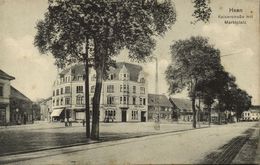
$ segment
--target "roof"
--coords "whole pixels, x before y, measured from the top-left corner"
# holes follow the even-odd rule
[[[250,109],[259,110],[260,110],[260,105],[252,105],[250,108]]]
[[[162,106],[173,107],[173,106],[166,96],[165,95],[153,94],[148,94],[148,106],[159,106],[157,105]]]
[[[8,80],[12,80],[15,79],[14,77],[9,75],[2,70],[0,68],[0,78]]]
[[[191,100],[187,99],[175,98],[170,98],[170,101],[178,108],[184,110],[192,111],[192,104]]]
[[[137,81],[138,79],[139,74],[142,70],[142,67],[139,65],[123,62],[119,62],[117,63],[116,64],[116,68],[111,67],[109,71],[108,72],[109,74],[113,74],[114,72],[115,76],[115,79],[118,80],[119,78],[119,73],[120,71],[123,67],[124,65],[130,74],[130,80],[133,81]]]
[[[116,67],[110,67],[110,71],[109,69],[108,74],[114,74],[114,79],[117,80],[119,79],[119,73],[124,65],[130,74],[130,80],[133,81],[137,81],[140,71],[142,71],[142,67],[139,65],[123,62],[117,62],[116,65]],[[72,75],[84,75],[85,73],[84,69],[84,65],[82,64],[77,64],[73,66],[72,66],[69,68],[63,70],[60,74],[62,75],[66,74],[71,71],[70,70],[71,68]]]
[[[33,102],[31,100],[19,91],[12,86],[11,87],[11,93],[10,98],[18,99],[26,101]]]
[[[77,64],[75,65],[74,65],[70,67],[63,70],[60,74],[62,75],[67,74],[71,69],[72,74],[79,75],[84,75],[85,71],[84,64]]]

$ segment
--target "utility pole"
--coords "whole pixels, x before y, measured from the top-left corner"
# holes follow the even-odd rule
[[[158,59],[159,58],[155,57],[154,58],[156,62],[156,67],[155,82],[155,105],[156,113],[155,124],[155,128],[156,130],[160,130],[160,122],[159,124],[160,120],[160,111],[159,102],[160,100],[158,90]]]

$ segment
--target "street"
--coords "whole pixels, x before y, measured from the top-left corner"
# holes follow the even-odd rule
[[[69,146],[86,144],[90,141],[86,140],[85,131],[85,127],[83,127],[81,123],[73,123],[73,127],[65,127],[63,123],[52,123],[42,122],[37,124],[31,125],[26,125],[10,127],[0,129],[1,136],[0,137],[0,156],[5,155],[21,153],[36,151],[46,149]],[[153,122],[148,122],[146,123],[100,123],[100,141],[107,141],[130,138],[135,137],[145,136],[153,134],[158,134],[168,132],[180,131],[192,129],[191,127],[191,123],[165,123],[160,125],[161,129],[155,131]],[[205,124],[201,127],[207,127],[207,124]]]
[[[228,143],[232,139],[243,134],[247,130],[258,124],[255,122],[244,122],[242,123],[237,123],[212,127],[208,128],[191,130],[181,132],[177,132],[136,138],[105,142],[86,145],[77,146],[59,149],[17,155],[0,157],[2,163],[26,164],[130,164],[168,164],[172,163],[177,164],[181,164],[190,163],[188,164],[200,163],[209,154],[217,150],[222,146]],[[260,129],[255,127],[254,127],[256,129]]]

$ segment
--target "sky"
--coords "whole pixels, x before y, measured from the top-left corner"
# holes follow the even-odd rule
[[[259,38],[260,34],[259,25],[259,0],[211,0],[212,15],[209,23],[205,24],[200,22],[195,25],[191,24],[193,8],[191,0],[175,0],[174,2],[177,14],[177,20],[170,30],[166,33],[164,37],[157,38],[157,44],[156,49],[153,54],[158,57],[159,67],[159,93],[168,95],[168,86],[165,80],[165,71],[171,60],[169,47],[176,41],[180,39],[187,39],[193,36],[201,36],[208,37],[211,44],[221,51],[221,55],[230,55],[221,57],[221,61],[225,69],[236,77],[236,81],[239,87],[245,90],[251,95],[253,104],[260,104],[260,75]],[[16,78],[10,83],[32,100],[49,97],[52,93],[52,85],[57,76],[57,69],[54,63],[54,58],[50,55],[42,55],[33,44],[34,37],[36,33],[35,27],[38,20],[42,19],[48,7],[47,0],[0,0],[0,69]],[[149,93],[155,93],[155,61],[141,64],[147,76],[149,89]],[[253,18],[242,19],[248,24],[225,24],[223,19],[218,17],[224,15],[252,15]],[[123,50],[116,60],[119,61],[130,62],[127,57],[127,50]],[[233,13],[229,12],[229,8],[242,9],[243,13]],[[186,97],[187,92],[175,95],[173,97]]]

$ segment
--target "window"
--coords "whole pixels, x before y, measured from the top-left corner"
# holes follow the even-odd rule
[[[78,81],[82,81],[83,80],[83,76],[78,76]]]
[[[111,105],[114,104],[114,97],[110,96],[108,96],[107,99],[107,104]]]
[[[110,76],[110,80],[114,80],[114,75],[112,73]]]
[[[122,84],[121,86],[120,84],[120,92],[124,91],[122,90],[123,88]]]
[[[132,111],[132,120],[138,120],[138,111]]]
[[[128,104],[128,96],[123,96],[123,104]]]
[[[120,98],[120,104],[122,104],[122,102],[123,98],[121,96]]]
[[[60,91],[61,94],[63,94],[63,88],[61,88]]]
[[[142,98],[140,98],[140,105],[142,105]]]
[[[147,99],[143,98],[143,105],[146,105],[146,100]]]
[[[145,88],[144,87],[140,87],[140,92],[141,94],[145,94]]]
[[[53,91],[53,96],[55,96],[55,91]]]
[[[133,86],[133,93],[136,93],[136,86]]]
[[[82,105],[83,103],[83,96],[77,96],[76,99],[76,104],[78,105]]]
[[[124,93],[128,93],[129,89],[129,85],[124,84],[123,87],[123,91]]]
[[[76,88],[76,92],[79,93],[83,93],[83,86],[77,86]]]
[[[91,93],[94,93],[95,91],[95,86],[91,86]]]
[[[56,106],[59,106],[59,99],[57,99],[56,102]]]
[[[105,113],[105,119],[113,119],[114,120],[116,115],[116,111],[114,110],[106,110]]]
[[[65,98],[65,105],[69,105],[70,103],[70,98]]]
[[[96,75],[94,73],[91,77],[91,81],[95,81],[96,77]]]
[[[55,106],[55,100],[53,98],[53,106]]]
[[[145,83],[145,79],[143,78],[141,78],[140,81],[141,83]]]
[[[124,78],[128,77],[126,76],[128,75],[124,74]]]
[[[110,93],[114,93],[114,85],[108,85],[107,88],[107,92]]]
[[[56,95],[59,95],[59,89],[56,90]]]
[[[61,98],[60,105],[63,105],[63,98]]]
[[[136,105],[136,97],[133,97],[133,105]]]
[[[70,93],[70,86],[66,86],[65,89],[65,93],[67,93],[65,94]]]

